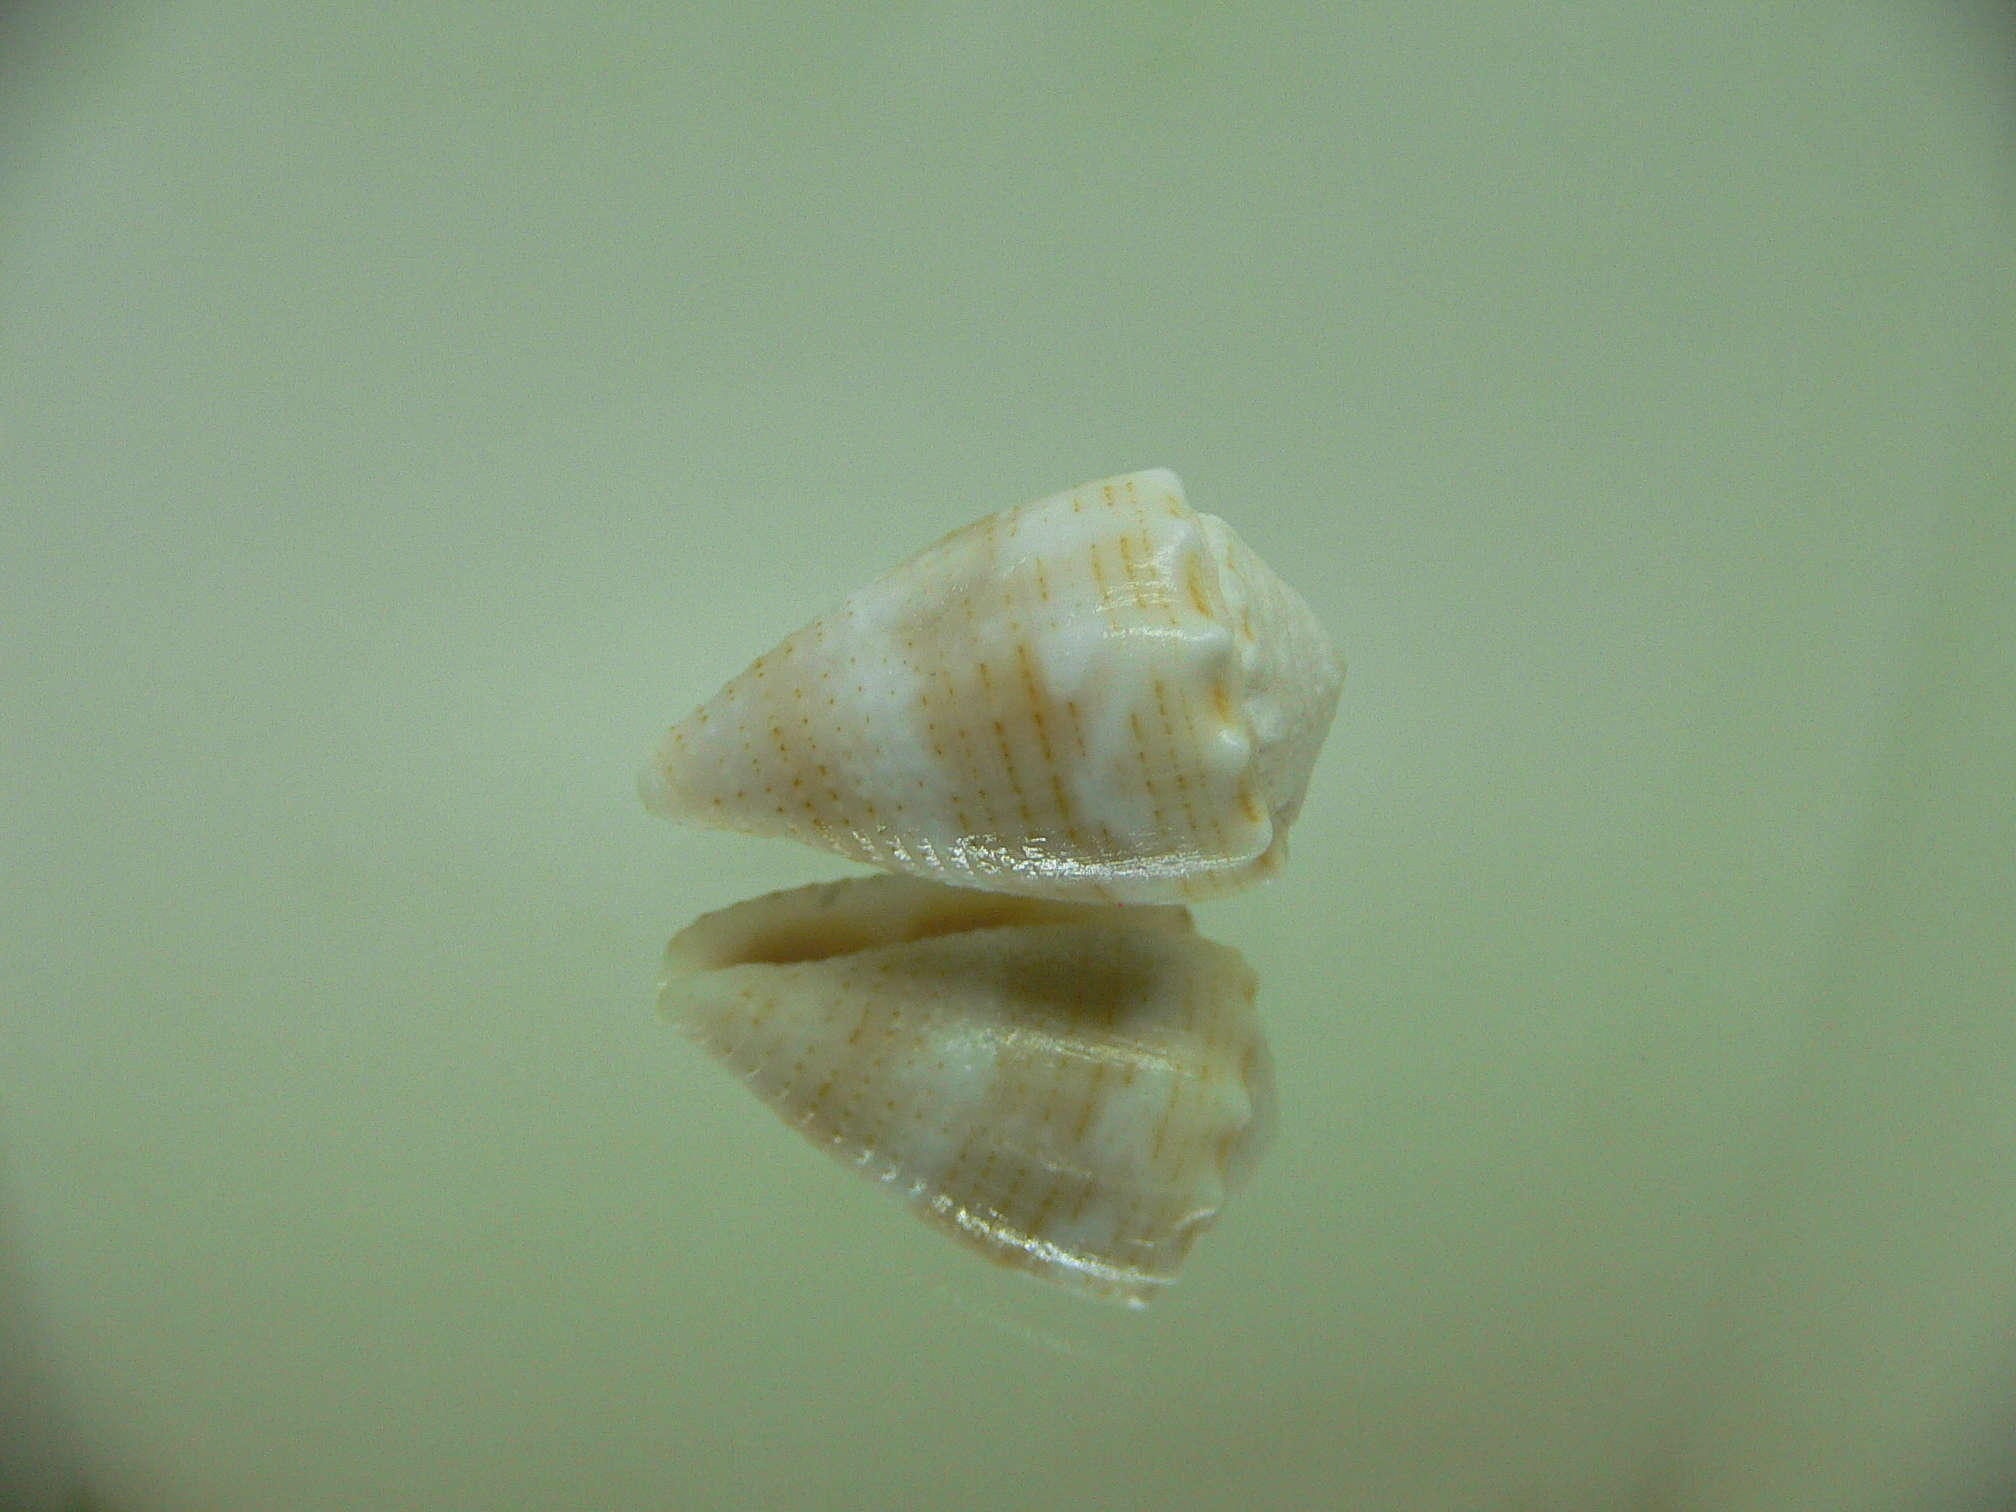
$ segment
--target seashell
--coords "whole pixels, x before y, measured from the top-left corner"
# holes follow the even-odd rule
[[[1343,664],[1307,604],[1216,518],[1191,511],[1175,474],[1159,468],[1100,481],[977,521],[909,558],[758,660],[664,738],[640,780],[646,807],[671,819],[799,840],[878,867],[968,887],[1063,899],[1165,904],[1215,896],[1275,872],[1342,687]]]
[[[1198,937],[1184,907],[1120,908],[980,893],[899,876],[880,875],[774,893],[698,919],[668,946],[660,1006],[814,1143],[881,1181],[927,1220],[998,1262],[1094,1295],[1140,1306],[1174,1279],[1184,1257],[1262,1155],[1272,1126],[1272,1072],[1254,1008],[1255,978],[1236,951]]]

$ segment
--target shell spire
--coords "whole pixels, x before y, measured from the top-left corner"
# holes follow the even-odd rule
[[[1218,519],[1191,510],[1175,473],[1158,469],[1102,480],[979,520],[915,554],[770,651],[665,736],[640,780],[646,807],[668,818],[757,834],[786,836],[861,862],[955,885],[1038,897],[1109,902],[1184,902],[1231,891],[1276,871],[1340,691],[1344,666],[1307,604]]]

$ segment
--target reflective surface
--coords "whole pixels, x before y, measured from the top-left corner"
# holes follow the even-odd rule
[[[1876,1507],[1991,1478],[2008,1437],[2012,1115],[2009,581],[2008,88],[2000,31],[1937,5],[1758,6],[1722,17],[1625,8],[941,6],[581,9],[522,1],[482,7],[65,7],[11,17],[0,111],[0,1079],[7,1363],[45,1456],[6,1470],[47,1504],[83,1483],[106,1508],[697,1506]],[[1279,880],[1198,910],[1200,930],[1256,963],[1285,1118],[1269,1158],[1155,1308],[1103,1310],[980,1265],[806,1150],[652,1012],[664,939],[705,909],[833,874],[809,851],[662,826],[637,806],[636,755],[732,671],[924,540],[1078,480],[1161,462],[1307,597],[1352,670]],[[825,1238],[826,1254],[774,1242],[780,1199]]]
[[[1261,1161],[1276,1123],[1272,1066],[1255,1006],[1258,980],[1237,952],[1199,936],[1186,908],[1039,902],[888,874],[788,889],[703,916],[669,944],[659,1006],[814,1146],[879,1183],[930,1224],[989,1259],[1090,1297],[1142,1308],[1175,1281],[1191,1248]],[[785,1201],[774,1210],[773,1242],[826,1254],[825,1236]]]

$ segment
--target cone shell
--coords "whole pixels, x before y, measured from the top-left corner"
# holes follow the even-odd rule
[[[1140,1306],[1174,1278],[1188,1250],[1263,1152],[1272,1123],[1272,1072],[1253,1006],[1255,979],[1235,950],[1198,938],[1184,908],[1111,908],[1013,898],[885,875],[774,893],[699,920],[671,942],[660,1005],[809,1139],[888,1186],[925,1219],[996,1261],[1091,1294]]]
[[[780,644],[664,737],[640,783],[648,808],[673,819],[799,840],[886,869],[968,887],[1060,899],[1164,903],[1202,899],[1241,887],[1277,869],[1342,686],[1343,664],[1308,606],[1217,519],[1191,511],[1175,474],[1159,469],[1104,480],[984,519],[918,553]]]

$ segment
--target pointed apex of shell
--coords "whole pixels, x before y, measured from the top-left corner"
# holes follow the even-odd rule
[[[637,785],[640,798],[647,811],[667,818],[676,817],[667,766],[663,761],[655,758],[646,762],[637,774]]]

